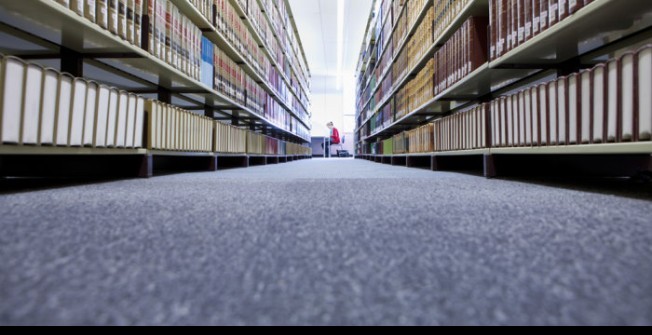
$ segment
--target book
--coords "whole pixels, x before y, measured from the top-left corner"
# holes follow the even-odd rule
[[[541,139],[540,135],[541,131],[541,117],[542,115],[540,107],[540,102],[538,86],[530,87],[530,94],[532,102],[532,142],[533,146],[541,146]]]
[[[72,103],[70,116],[69,137],[69,146],[78,147],[82,146],[83,138],[84,120],[86,104],[86,98],[88,85],[86,81],[80,78],[76,78],[73,80],[72,95]]]
[[[93,146],[95,138],[95,134],[94,132],[96,123],[97,105],[97,99],[99,86],[96,82],[89,81],[87,85],[87,90],[85,102],[85,111],[83,131],[82,138],[83,138],[82,143],[83,146]]]
[[[2,69],[0,73],[3,77],[0,81],[0,143],[11,143],[18,144],[20,141],[20,128],[21,114],[25,85],[26,67],[28,66],[22,60],[12,57],[4,57],[2,60]]]
[[[607,111],[608,115],[607,130],[607,142],[619,142],[618,127],[621,111],[621,102],[620,67],[620,63],[619,59],[614,59],[607,62],[608,88],[608,106]]]
[[[600,64],[592,69],[593,81],[593,108],[592,106],[593,114],[593,120],[592,141],[595,143],[602,143],[606,142],[606,130],[607,116],[606,109],[608,105],[608,100],[609,92],[607,91],[608,85],[608,77],[606,71],[606,64]]]
[[[557,138],[559,143],[563,145],[567,144],[569,140],[569,113],[568,86],[568,82],[566,77],[559,77],[556,83],[557,87],[557,106],[558,124],[557,129],[559,134]]]
[[[549,0],[540,0],[540,32],[544,31],[548,28],[550,20],[550,14],[549,16],[550,5]]]
[[[127,122],[125,127],[126,129],[126,135],[125,146],[128,148],[135,148],[135,130],[137,114],[137,102],[138,100],[136,95],[129,93],[128,96],[127,117],[126,120]]]
[[[136,46],[141,47],[143,44],[143,28],[144,30],[143,21],[144,9],[143,2],[146,0],[135,0],[134,7],[135,5],[134,12],[134,42]]]
[[[637,106],[634,93],[637,90],[635,68],[637,67],[635,53],[629,52],[624,55],[620,58],[621,74],[620,80],[621,94],[621,125],[620,130],[621,134],[620,139],[625,142],[631,141],[635,141],[634,119],[637,112]]]
[[[138,95],[136,103],[136,115],[134,131],[134,148],[144,148],[145,124],[145,118],[146,120],[145,110],[146,100]]]
[[[118,0],[118,36],[125,40],[127,40],[127,27],[128,29],[127,20],[127,0]]]
[[[548,27],[550,27],[556,24],[559,20],[559,0],[549,0],[548,7]]]
[[[59,72],[54,69],[46,68],[43,75],[43,88],[41,102],[40,121],[39,142],[40,145],[53,145],[55,142],[54,133],[55,135],[56,118],[58,99],[59,76],[60,76]]]
[[[585,1],[583,0],[568,0],[568,14],[571,15],[575,13],[581,9],[585,5]]]
[[[72,11],[81,16],[84,16],[84,11],[85,1],[87,0],[70,0],[70,7],[69,7]]]
[[[523,42],[530,40],[532,38],[533,32],[532,26],[533,24],[532,19],[533,21],[533,0],[525,0],[523,6],[524,4],[524,38]]]
[[[92,146],[99,148],[103,148],[107,146],[107,137],[108,123],[110,100],[110,88],[104,85],[100,85],[98,90],[97,99],[97,116],[95,122],[95,138]]]
[[[647,46],[637,51],[638,72],[637,76],[638,80],[638,95],[639,125],[639,140],[644,141],[648,141],[652,139],[652,46]],[[595,71],[597,72],[597,67]]]
[[[126,139],[127,141],[126,133],[128,113],[129,95],[126,91],[120,91],[118,101],[118,111],[116,125],[116,135],[115,139],[116,143],[116,147],[121,148],[126,148]]]
[[[527,89],[523,92],[524,96],[524,102],[525,124],[525,138],[524,145],[529,146],[533,145],[533,133],[532,110],[532,97],[530,89]]]
[[[561,123],[563,126],[563,121],[560,120],[559,115],[559,94],[557,82],[553,81],[547,84],[548,94],[548,108],[547,112],[548,116],[548,120],[549,134],[548,141],[550,145],[555,145],[564,143],[560,139],[559,133],[560,125]]]
[[[96,22],[96,9],[97,11],[96,4],[96,0],[84,0],[84,17],[90,21],[94,23]]]
[[[540,145],[545,146],[550,145],[549,107],[548,90],[548,85],[544,84],[538,85],[538,96],[540,112]]]
[[[119,109],[120,91],[114,88],[111,88],[109,94],[109,102],[107,122],[107,138],[106,143],[107,147],[115,148],[117,145],[117,140],[116,138]]]
[[[579,76],[576,72],[568,76],[568,121],[568,144],[578,144],[579,128],[579,115],[581,112],[581,84]]]
[[[533,37],[539,34],[541,30],[541,1],[544,1],[542,0],[532,0],[532,35]]]
[[[109,29],[109,4],[110,0],[97,0],[96,3],[96,20],[95,22],[101,27],[105,29]]]
[[[132,44],[135,44],[136,39],[135,38],[135,0],[126,0],[126,6],[125,4],[126,12],[126,40]]]
[[[591,70],[584,70],[580,72],[581,88],[581,106],[579,123],[580,133],[580,143],[585,144],[592,143],[593,115],[594,110],[593,105],[593,78]]]
[[[119,31],[118,25],[119,27],[119,20],[118,16],[119,10],[119,5],[118,0],[107,0],[108,2],[108,23],[109,31],[117,36]],[[149,1],[153,1],[155,0],[151,0]]]
[[[74,78],[67,74],[60,74],[59,79],[57,99],[57,111],[55,131],[55,145],[60,146],[69,146],[70,118],[72,106],[73,90],[73,84]]]
[[[567,18],[568,16],[568,0],[558,0],[558,22],[563,20]]]
[[[25,144],[34,145],[38,144],[38,140],[40,123],[41,98],[43,87],[43,82],[44,68],[36,64],[31,63],[26,65],[24,77],[24,86],[22,98],[22,109],[17,110],[20,118],[20,137],[19,144]],[[14,99],[10,95],[8,98]]]

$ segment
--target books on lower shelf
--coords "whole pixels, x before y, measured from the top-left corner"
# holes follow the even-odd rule
[[[434,132],[433,124],[427,124],[420,127],[406,132],[406,136],[408,137],[409,145],[409,153],[428,153],[433,151],[433,143],[434,145],[433,136]]]
[[[236,127],[220,122],[216,122],[215,140],[216,150],[217,153],[243,154],[247,152],[247,130]]]
[[[439,119],[434,122],[434,152],[468,150],[487,148],[489,143],[489,134],[488,130],[489,118],[489,104],[483,104],[467,111],[458,113],[450,117]]]
[[[211,119],[167,104],[152,100],[147,100],[145,104],[145,110],[148,116],[147,149],[154,150],[179,151],[190,152],[204,152],[208,153],[214,151],[213,145],[214,135],[213,130],[215,122]]]
[[[142,130],[144,126],[143,99],[135,95],[91,81],[78,78],[13,57],[8,56],[0,58],[0,143],[20,145],[106,148],[142,148],[143,144]]]
[[[499,99],[491,104],[493,126],[493,145],[497,147],[543,146],[649,141],[652,133],[652,65],[652,46],[648,46],[635,52],[629,52],[618,58],[590,69],[559,78],[554,81],[542,84]]]

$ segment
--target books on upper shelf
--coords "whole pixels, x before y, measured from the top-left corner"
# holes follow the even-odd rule
[[[515,48],[525,43],[539,34],[571,16],[594,0],[489,0],[491,33],[490,40],[490,59],[494,60],[504,55]]]

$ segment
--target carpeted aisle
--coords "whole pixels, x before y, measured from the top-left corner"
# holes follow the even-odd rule
[[[50,324],[131,325],[323,325],[522,325],[652,325],[652,202],[648,201],[503,180],[489,180],[474,176],[391,167],[362,161],[316,160],[210,173],[180,174],[144,180],[119,181],[0,196],[0,325]]]

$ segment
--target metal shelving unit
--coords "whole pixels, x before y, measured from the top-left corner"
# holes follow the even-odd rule
[[[445,91],[385,128],[377,130],[363,138],[358,138],[358,145],[388,138],[398,133],[492,100],[503,94],[510,94],[524,88],[601,63],[619,54],[621,50],[640,47],[652,41],[652,2],[643,0],[620,1],[612,0],[596,0],[518,46],[474,71]],[[436,171],[439,162],[443,167],[456,160],[474,164],[483,169],[486,177],[496,177],[496,167],[506,163],[508,157],[516,161],[523,157],[541,157],[564,157],[567,162],[582,165],[584,158],[588,161],[607,158],[617,166],[613,159],[623,158],[629,171],[652,171],[652,142],[629,142],[623,143],[585,144],[561,146],[493,147],[490,143],[487,149],[412,154],[380,155],[362,154],[357,157],[386,164],[401,165],[406,161],[409,167],[411,158],[432,159],[431,168]],[[367,124],[418,71],[450,37],[469,16],[481,14],[488,15],[488,0],[470,2],[442,35],[432,45],[429,50],[408,73],[405,78],[395,83],[390,92],[362,121],[358,116],[357,137]],[[379,87],[358,112],[365,111]],[[384,73],[377,82],[381,82],[388,73]],[[398,48],[398,53],[404,48],[403,44]],[[414,25],[408,32],[413,33]],[[417,24],[423,19],[421,14]],[[593,167],[584,165],[587,170]]]
[[[71,11],[52,0],[36,0],[32,1],[0,1],[0,20],[5,26],[9,26],[24,32],[37,40],[45,41],[55,47],[50,50],[37,53],[31,53],[24,58],[33,59],[61,58],[63,49],[72,51],[83,59],[96,61],[106,64],[117,72],[133,77],[137,77],[154,85],[155,89],[142,90],[134,93],[158,93],[183,95],[197,101],[199,108],[204,107],[212,113],[217,112],[233,119],[242,119],[253,125],[273,129],[284,138],[303,143],[309,142],[309,138],[304,138],[285,129],[280,125],[238,103],[198,81],[190,77],[150,54],[145,50],[129,43],[117,36]],[[227,41],[216,33],[211,37],[233,55],[239,54]],[[204,26],[207,22],[198,20],[199,12],[188,11],[184,13]],[[38,20],[34,19],[34,13],[39,13]],[[249,66],[249,72],[253,70],[249,65],[245,65],[245,70]],[[188,2],[186,7],[193,7]]]

